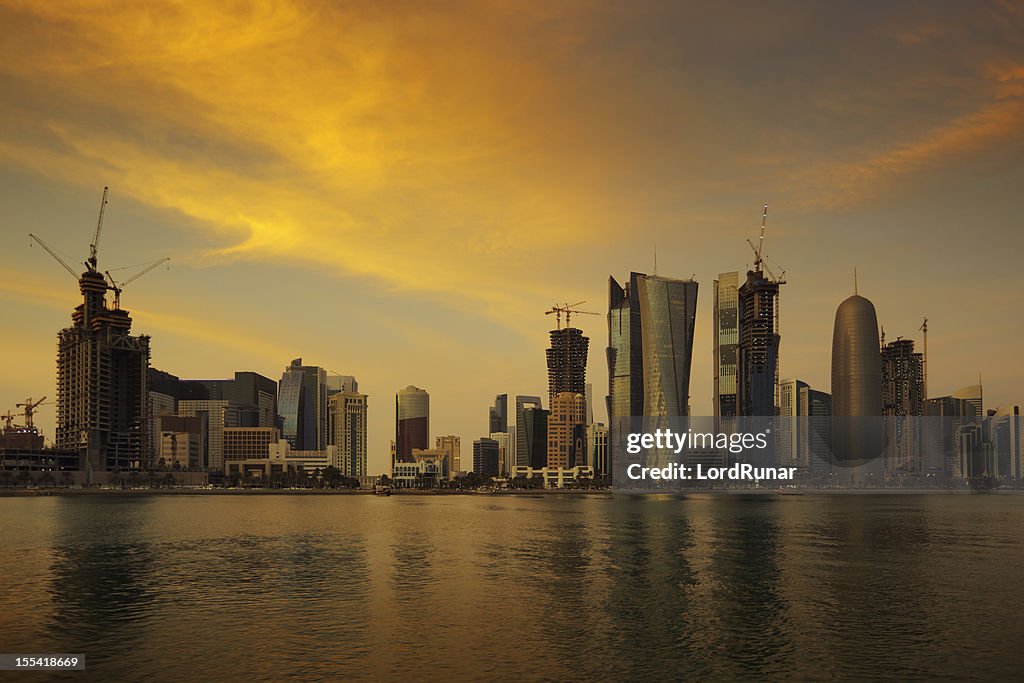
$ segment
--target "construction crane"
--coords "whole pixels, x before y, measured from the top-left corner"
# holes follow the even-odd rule
[[[77,280],[79,279],[79,275],[46,243],[35,235],[30,233],[28,236],[41,246]]]
[[[13,428],[14,420],[15,415],[9,409],[6,414],[0,415],[0,419],[3,419],[6,423],[5,430],[10,430]]]
[[[566,319],[566,328],[571,327],[571,314],[601,315],[598,313],[586,311],[575,308],[587,302],[581,301],[573,304],[566,303],[563,305],[556,304],[549,310],[545,312],[545,315],[556,314],[556,329],[561,330],[561,317],[564,312]]]
[[[923,334],[923,355],[922,362],[923,388],[922,386],[924,400],[927,400],[928,396],[928,385],[927,362],[928,357],[927,344],[928,319],[925,317],[922,324],[919,329]]]
[[[17,403],[15,407],[24,408],[24,416],[25,424],[24,426],[30,429],[34,427],[34,415],[36,408],[44,404],[46,398],[45,396],[37,401],[33,401],[32,398],[27,398],[25,403]]]
[[[108,202],[108,198],[109,188],[105,186],[103,192],[97,225],[93,239],[90,245],[90,255],[85,265],[87,266],[90,272],[96,272],[98,263],[97,254],[99,242],[105,214],[105,207]]]
[[[142,270],[119,284],[115,280],[111,275],[109,271],[105,272],[108,282],[108,288],[114,292],[114,309],[120,309],[120,295],[124,287],[143,276],[162,264],[171,261],[170,257],[165,257],[148,265]]]
[[[762,222],[759,241],[756,247],[749,238],[746,240],[753,252],[755,257],[753,265],[754,267],[754,272],[767,272],[771,281],[777,284],[785,284],[785,269],[781,269],[780,275],[776,276],[774,272],[768,265],[763,257],[763,248],[766,235],[766,221],[768,206],[766,203],[763,208]]]

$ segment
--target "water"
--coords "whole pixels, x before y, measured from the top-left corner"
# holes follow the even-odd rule
[[[1024,495],[858,495],[759,497],[696,495],[685,499],[587,496],[348,496],[104,495],[71,497],[0,498],[0,652],[82,652],[88,656],[86,673],[32,674],[32,680],[177,681],[187,680],[248,681],[363,679],[450,680],[662,679],[707,678],[1004,679],[1017,676],[1024,662]]]

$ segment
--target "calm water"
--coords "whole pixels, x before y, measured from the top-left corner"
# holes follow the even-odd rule
[[[503,680],[738,678],[1006,678],[1019,676],[1024,656],[1024,496],[822,496],[743,498],[705,495],[686,498],[439,496],[192,496],[0,498],[0,652],[85,652],[89,671],[58,676],[74,680],[139,681],[308,679]],[[37,672],[32,681],[56,676]]]

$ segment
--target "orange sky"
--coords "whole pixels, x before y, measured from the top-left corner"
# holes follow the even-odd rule
[[[989,406],[1023,399],[1019,188],[1024,186],[1024,8],[1021,3],[796,3],[768,6],[722,3],[389,3],[236,2],[217,8],[189,2],[0,2],[0,193],[5,256],[0,291],[8,325],[1,341],[0,413],[28,396],[54,395],[55,332],[66,323],[77,294],[73,280],[24,236],[34,231],[76,261],[85,258],[104,184],[112,191],[100,257],[105,268],[172,257],[174,265],[131,284],[122,298],[141,331],[153,335],[153,365],[184,377],[227,377],[235,370],[254,370],[275,378],[293,356],[357,377],[370,398],[371,469],[385,466],[395,390],[414,383],[432,392],[432,434],[459,433],[466,453],[486,427],[486,409],[496,392],[543,394],[547,309],[555,301],[587,299],[590,310],[605,311],[607,275],[650,270],[656,244],[661,275],[697,278],[701,285],[691,394],[697,413],[711,409],[711,282],[719,271],[742,270],[751,259],[744,238],[757,236],[761,204],[769,202],[768,259],[788,272],[783,294],[782,372],[827,390],[830,335],[835,305],[850,292],[853,266],[890,337],[915,336],[922,317],[930,317],[930,388],[935,395],[984,378]],[[592,342],[590,374],[603,416],[606,331],[602,317],[580,319]],[[52,406],[40,423],[52,435]]]

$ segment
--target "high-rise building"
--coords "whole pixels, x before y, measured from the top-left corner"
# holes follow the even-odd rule
[[[900,338],[883,346],[881,352],[882,404],[887,440],[887,468],[894,472],[920,472],[921,424],[920,418],[924,415],[924,370],[922,353],[915,353],[913,340]]]
[[[775,416],[777,401],[775,394],[779,379],[779,360],[780,334],[778,312],[778,303],[780,282],[759,270],[747,272],[746,280],[738,291],[738,331],[736,383],[737,416]]]
[[[614,277],[609,277],[609,288],[608,341],[607,355],[609,382],[609,392],[605,402],[611,425],[618,418],[644,415],[642,332],[639,304],[635,302],[638,279],[646,276],[633,272],[625,286],[619,284]]]
[[[427,449],[429,437],[429,395],[427,391],[410,385],[396,393],[396,446],[395,459],[400,462],[413,462],[412,449]]]
[[[177,415],[184,417],[203,417],[206,424],[206,441],[204,445],[205,459],[201,466],[215,472],[223,471],[224,467],[223,448],[223,439],[224,429],[230,427],[238,427],[237,413],[230,410],[231,404],[228,400],[178,400]]]
[[[461,437],[453,435],[437,436],[435,442],[435,450],[446,460],[447,464],[446,470],[453,476],[455,472],[461,471]]]
[[[922,472],[929,474],[951,477],[958,476],[961,469],[961,450],[960,433],[963,428],[977,422],[981,419],[973,402],[968,400],[951,396],[929,398],[925,403],[925,415],[929,418],[923,441]]]
[[[359,478],[367,475],[367,416],[368,398],[366,394],[358,393],[358,386],[353,377],[350,382],[345,382],[336,390],[332,390],[328,398],[328,445],[334,446],[339,469],[344,476]]]
[[[867,462],[883,454],[884,434],[881,428],[882,400],[881,362],[877,319],[874,306],[868,299],[855,294],[842,302],[836,311],[833,334],[831,378],[832,412],[833,417],[832,446],[835,459],[841,463]]]
[[[996,476],[1019,480],[1024,477],[1024,445],[1021,440],[1022,419],[1020,405],[1013,404],[998,407],[990,412],[991,427],[990,428],[994,454]]]
[[[270,446],[277,443],[280,439],[280,431],[275,427],[244,426],[246,427],[228,427],[223,430],[223,457],[226,472],[230,461],[256,460],[268,457]]]
[[[547,427],[547,467],[569,468],[582,465],[588,451],[586,440],[586,421],[585,398],[581,393],[561,392],[553,396]]]
[[[327,371],[319,366],[304,366],[301,357],[293,360],[283,373],[278,392],[278,406],[283,423],[282,435],[294,451],[319,451],[324,449],[327,443],[328,422],[327,417]]]
[[[548,456],[548,435],[549,411],[538,407],[525,407],[522,419],[517,426],[517,448],[519,439],[523,440],[525,452],[523,460],[519,462],[518,455],[516,466],[526,466],[536,469],[540,469],[547,466]]]
[[[734,271],[720,274],[714,282],[713,327],[713,362],[714,384],[713,413],[716,418],[730,418],[737,416],[737,373],[739,333],[739,305],[738,301],[739,273]],[[716,425],[721,425],[721,420],[716,420]]]
[[[482,476],[489,477],[498,477],[499,447],[498,441],[488,438],[480,438],[473,441],[473,468],[474,472]]]
[[[189,470],[199,470],[205,467],[204,449],[207,424],[205,416],[184,417],[169,415],[164,415],[159,417],[160,441],[161,447],[158,462],[162,467]]]
[[[109,468],[135,469],[144,466],[150,443],[149,397],[148,374],[150,358],[150,340],[148,336],[130,336],[132,320],[127,311],[118,307],[108,308],[105,297],[108,286],[103,275],[92,267],[78,279],[83,301],[72,313],[72,325],[58,333],[57,382],[57,423],[55,444],[58,449],[78,451],[85,457],[84,467],[94,470],[105,470]]]
[[[511,473],[512,469],[509,465],[509,454],[512,444],[511,435],[506,432],[494,432],[488,436],[499,444],[499,462],[498,467],[500,476],[507,476]]]
[[[698,288],[698,283],[692,280],[681,280],[633,272],[626,288],[610,278],[608,365],[609,369],[609,392],[608,403],[609,419],[631,416],[664,417],[679,417],[689,415],[689,384]]]
[[[589,338],[583,335],[582,330],[570,326],[550,331],[550,347],[546,352],[549,383],[549,401],[558,393],[567,392],[585,395],[586,371],[589,343]]]
[[[954,398],[964,400],[968,402],[974,407],[977,417],[982,417],[985,415],[983,407],[983,387],[979,380],[978,384],[966,386],[954,392],[951,396]]]
[[[585,464],[593,468],[595,477],[604,477],[610,475],[610,465],[608,461],[608,429],[603,423],[594,423],[587,426],[587,441],[590,453]]]
[[[342,392],[358,393],[358,383],[355,377],[351,375],[338,375],[328,373],[325,382],[328,397],[334,394]]]
[[[513,466],[530,466],[530,443],[525,421],[526,417],[525,413],[526,409],[540,409],[542,406],[540,397],[532,396],[517,395],[515,399],[516,419],[515,461]],[[546,423],[545,421],[544,435],[546,445]]]
[[[489,408],[489,433],[508,432],[508,394],[501,394],[496,396],[494,406]]]
[[[808,409],[806,405],[808,384],[798,379],[786,379],[780,381],[778,390],[779,402],[779,422],[775,432],[777,436],[777,451],[778,464],[784,466],[806,466],[805,454],[801,448],[800,436],[801,416],[808,415]]]

